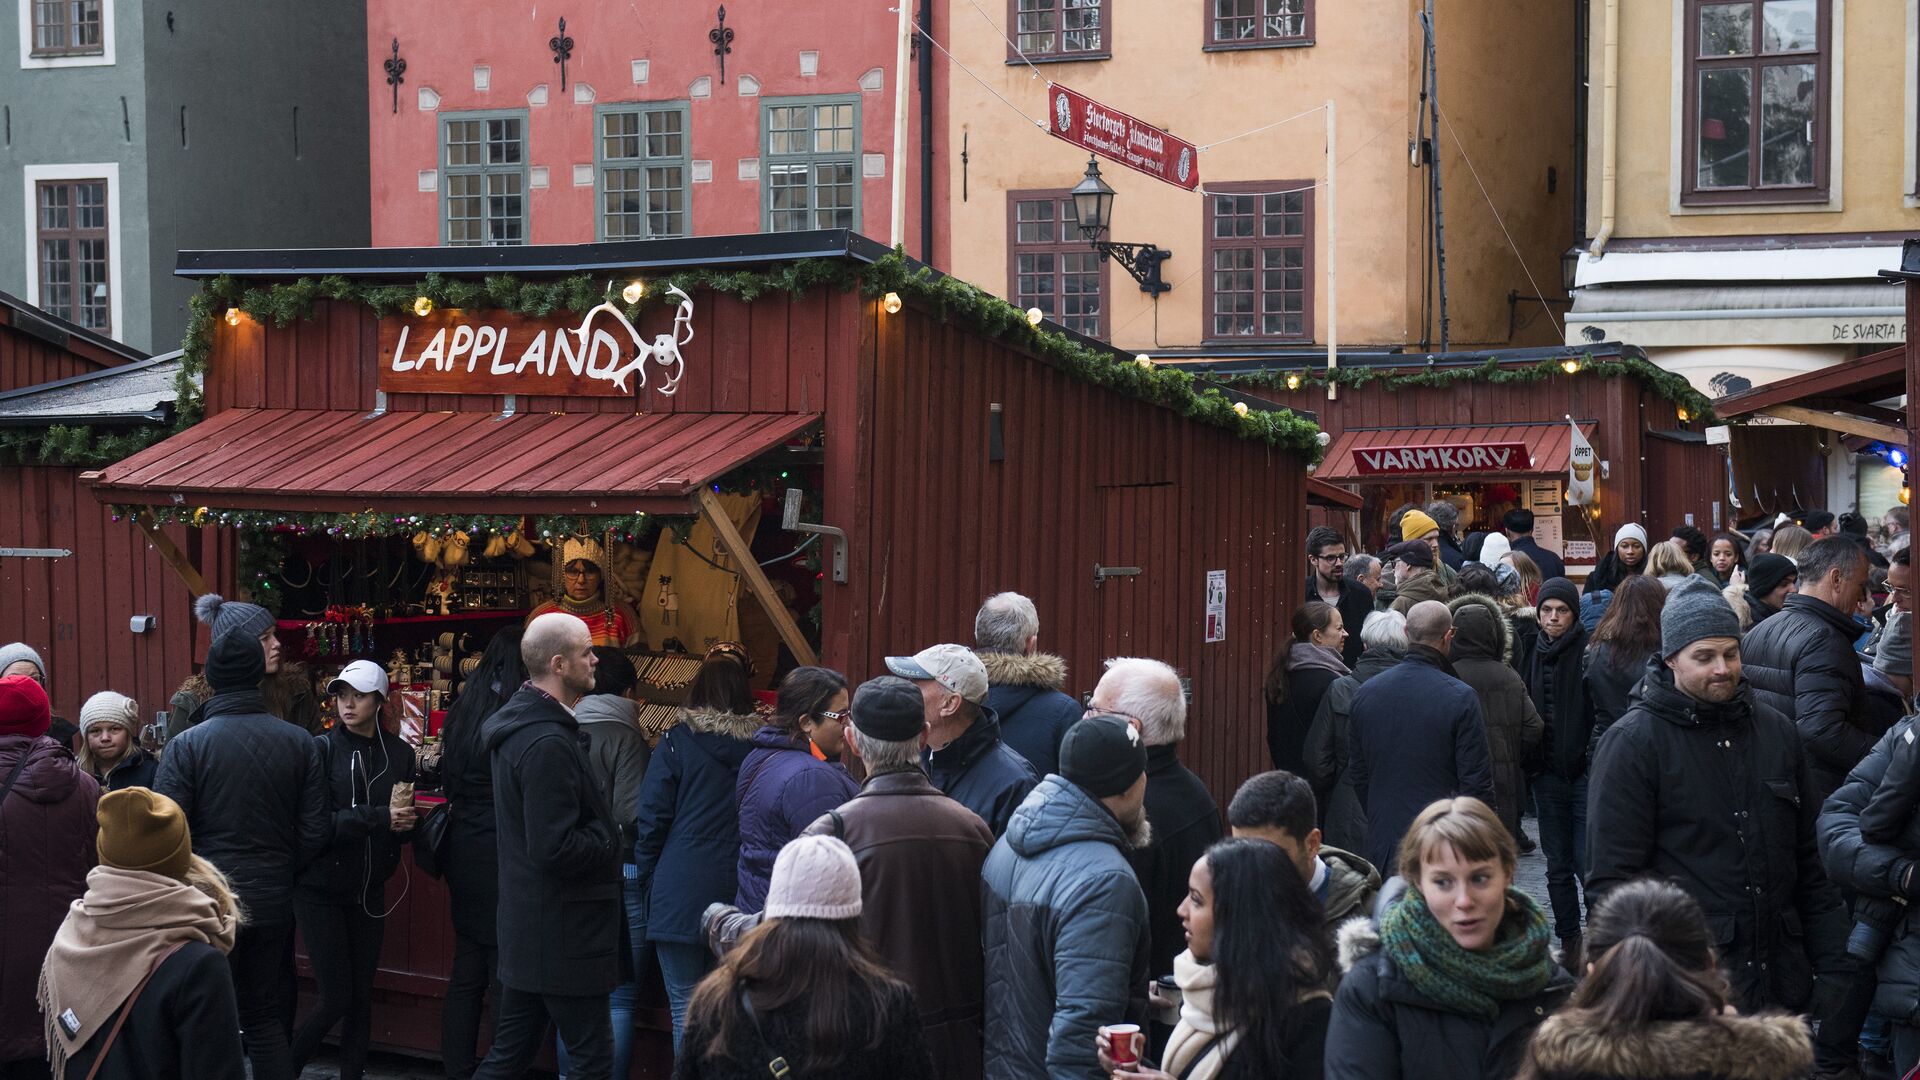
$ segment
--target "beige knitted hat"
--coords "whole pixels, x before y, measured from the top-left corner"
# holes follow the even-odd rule
[[[133,699],[112,691],[101,691],[89,697],[81,708],[78,727],[83,734],[95,724],[106,722],[118,724],[133,734],[138,734],[138,705]]]
[[[798,837],[781,849],[773,868],[764,913],[767,918],[808,918],[836,920],[858,917],[862,910],[861,880],[856,860],[848,845],[837,838],[811,835]]]

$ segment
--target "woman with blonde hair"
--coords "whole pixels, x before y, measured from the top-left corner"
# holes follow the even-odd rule
[[[1773,554],[1784,556],[1796,563],[1803,552],[1813,544],[1815,537],[1808,530],[1796,525],[1786,525],[1773,532],[1768,550]]]
[[[94,1076],[104,1080],[241,1080],[246,1074],[235,994],[227,957],[244,916],[223,874],[193,851],[185,813],[171,799],[145,788],[131,788],[106,794],[98,803],[98,865],[87,876],[87,892],[73,905],[46,956],[38,990],[54,1080]]]
[[[1377,921],[1351,920],[1339,933],[1340,960],[1347,973],[1336,995],[1324,1058],[1326,1080],[1505,1080],[1517,1071],[1532,1031],[1567,1000],[1573,979],[1552,960],[1548,919],[1536,902],[1513,884],[1517,855],[1513,837],[1486,803],[1468,796],[1434,801],[1416,817],[1399,844],[1397,878],[1380,897]]]
[[[1513,567],[1519,576],[1521,585],[1519,594],[1527,606],[1536,604],[1538,591],[1545,577],[1539,566],[1530,556],[1520,551],[1510,551],[1500,560]]]
[[[1646,573],[1654,577],[1671,590],[1696,571],[1682,541],[1671,539],[1653,545],[1648,554]]]

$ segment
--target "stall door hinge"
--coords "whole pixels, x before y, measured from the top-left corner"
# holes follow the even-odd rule
[[[1109,578],[1138,576],[1141,572],[1141,568],[1136,566],[1124,566],[1104,567],[1096,562],[1093,568],[1094,588],[1098,588],[1102,586],[1105,580]]]

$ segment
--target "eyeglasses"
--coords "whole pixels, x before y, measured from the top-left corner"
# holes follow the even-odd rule
[[[1309,556],[1313,561],[1329,563],[1336,563],[1344,561],[1346,557],[1345,552]]]
[[[824,721],[832,721],[841,723],[845,723],[850,716],[850,712],[845,710],[838,711],[826,710],[818,713],[817,716]]]
[[[601,572],[596,568],[589,566],[576,569],[569,566],[563,570],[564,576],[575,578],[584,578],[597,575]]]
[[[1089,705],[1084,709],[1082,719],[1098,716],[1112,716],[1126,720],[1137,729],[1144,731],[1144,722],[1137,717],[1117,710],[1100,708]]]

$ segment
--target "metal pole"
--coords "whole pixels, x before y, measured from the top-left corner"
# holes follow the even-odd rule
[[[921,261],[931,266],[934,262],[935,201],[934,196],[933,51],[930,47],[920,51],[919,86],[920,97],[919,114],[921,126],[920,144],[921,250],[919,254]],[[923,2],[919,15],[919,30],[929,41],[932,37],[932,4]]]
[[[1430,185],[1433,207],[1433,228],[1438,291],[1441,352],[1450,351],[1450,327],[1445,254],[1443,202],[1440,156],[1438,149],[1439,117],[1437,98],[1437,59],[1432,0],[1426,0],[1426,8],[1421,15],[1427,55],[1427,97],[1429,129],[1429,155]]]
[[[1327,400],[1337,399],[1337,385],[1333,379],[1338,365],[1337,215],[1336,103],[1330,98],[1326,104],[1326,223],[1327,237],[1326,260],[1326,283],[1328,302],[1327,357]]]
[[[914,0],[899,0],[896,59],[892,165],[890,245],[898,249],[904,245],[906,220],[904,154],[908,131],[909,77],[909,60],[913,21],[912,8]]]

